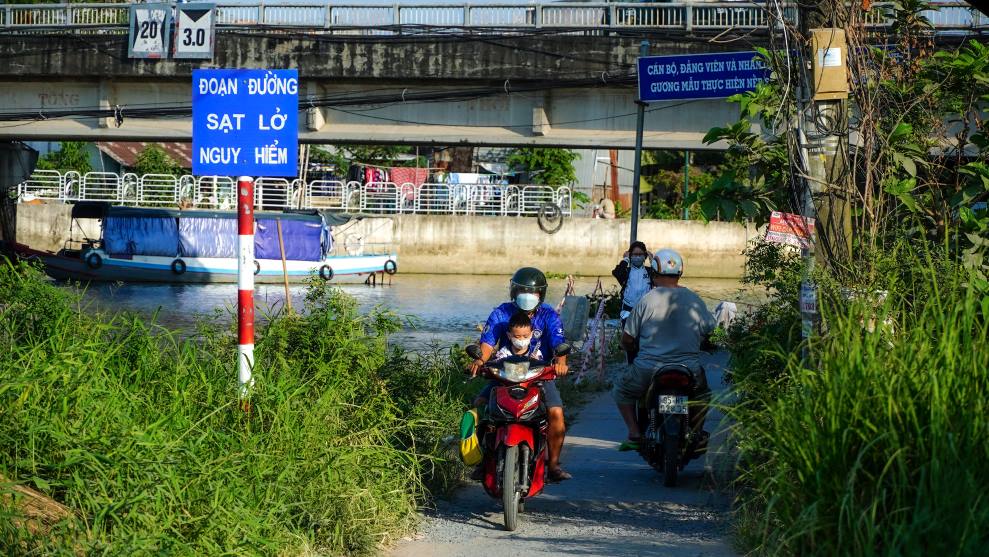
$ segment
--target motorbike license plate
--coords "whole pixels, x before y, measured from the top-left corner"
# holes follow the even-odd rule
[[[688,398],[687,396],[666,395],[658,395],[658,412],[665,414],[687,414],[688,412],[687,408]]]

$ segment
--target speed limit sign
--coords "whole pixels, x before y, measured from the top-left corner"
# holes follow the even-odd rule
[[[176,4],[176,19],[173,58],[180,58],[211,59],[213,55],[215,14],[215,4],[207,3]]]
[[[156,59],[168,57],[171,5],[166,3],[149,3],[147,4],[132,4],[130,7],[129,58],[149,58]]]

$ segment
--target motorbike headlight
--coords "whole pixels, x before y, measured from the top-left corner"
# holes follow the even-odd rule
[[[502,378],[512,382],[520,382],[524,381],[529,373],[529,366],[528,362],[517,363],[505,362],[500,374]]]

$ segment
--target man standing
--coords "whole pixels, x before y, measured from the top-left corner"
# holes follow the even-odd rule
[[[628,440],[621,447],[625,450],[636,450],[641,439],[641,432],[636,422],[635,404],[646,393],[657,370],[666,365],[679,364],[686,366],[694,375],[697,387],[690,400],[706,401],[691,413],[691,427],[696,430],[701,429],[706,412],[706,402],[710,397],[710,390],[699,358],[702,346],[715,328],[715,320],[702,299],[690,289],[678,285],[684,266],[681,256],[672,249],[662,249],[654,255],[653,262],[655,288],[644,294],[625,322],[621,344],[628,352],[637,351],[635,359],[615,385],[612,393],[628,430]]]

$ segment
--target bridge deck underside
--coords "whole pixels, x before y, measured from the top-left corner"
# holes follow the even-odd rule
[[[299,114],[299,139],[306,143],[381,143],[435,145],[466,144],[500,146],[535,145],[545,146],[634,148],[636,108],[634,88],[626,86],[602,86],[541,92],[511,93],[457,102],[407,102],[343,107],[301,108]],[[7,112],[38,113],[38,119],[24,122],[0,122],[0,139],[41,140],[67,140],[192,141],[192,129],[190,116],[130,117],[127,110],[145,106],[189,106],[192,85],[184,83],[135,81],[97,82],[65,81],[55,82],[0,83],[0,103]],[[655,103],[647,107],[644,140],[646,148],[717,149],[723,145],[704,145],[702,139],[709,129],[738,119],[738,107],[721,99]],[[373,83],[324,83],[303,81],[301,97],[325,98],[382,89]],[[115,118],[49,118],[44,114],[80,107],[119,107],[120,121]],[[431,90],[457,92],[457,85],[448,85]]]

